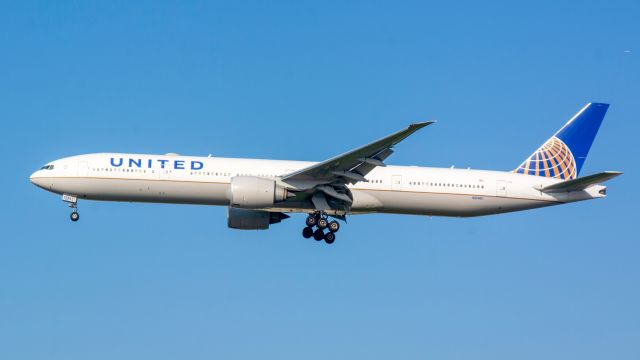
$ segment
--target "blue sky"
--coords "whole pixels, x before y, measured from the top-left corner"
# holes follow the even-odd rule
[[[344,359],[443,359],[638,358],[640,354],[640,246],[637,233],[637,158],[640,34],[638,1],[502,2],[151,2],[23,2],[3,3],[0,15],[0,149],[4,155],[0,183],[5,191],[0,223],[0,359],[209,359],[213,358]],[[589,100],[612,103],[582,173],[621,169],[625,175],[610,182],[608,199],[485,218],[457,219],[386,215],[351,217],[332,247],[299,237],[304,217],[296,216],[263,232],[239,232],[226,229],[226,209],[217,207],[81,202],[82,221],[72,224],[60,199],[29,184],[28,175],[47,161],[75,154],[106,151],[321,160],[397,130],[414,121],[435,119],[439,121],[401,144],[389,162],[396,164],[512,170]]]

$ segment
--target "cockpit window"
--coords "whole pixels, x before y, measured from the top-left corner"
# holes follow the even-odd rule
[[[41,170],[52,170],[54,169],[54,165],[46,165],[42,167]]]

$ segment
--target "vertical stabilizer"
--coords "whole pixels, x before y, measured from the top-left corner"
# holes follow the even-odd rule
[[[547,177],[553,177],[567,180],[574,179],[578,176],[605,115],[609,105],[602,103],[589,103],[576,114],[559,130],[518,167],[514,172],[524,174]]]

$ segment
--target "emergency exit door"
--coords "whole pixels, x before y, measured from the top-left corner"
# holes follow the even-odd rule
[[[508,193],[507,182],[503,180],[498,180],[496,183],[496,195],[499,196],[507,196]]]
[[[402,188],[402,176],[400,175],[393,175],[391,179],[391,189],[394,190],[401,190]]]

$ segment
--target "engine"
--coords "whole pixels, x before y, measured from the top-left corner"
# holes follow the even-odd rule
[[[289,216],[283,213],[277,212],[269,212],[265,211],[244,209],[229,207],[228,210],[228,227],[230,228],[246,230],[263,230],[268,229],[270,224],[278,223],[282,220],[288,218]]]
[[[230,195],[230,205],[237,208],[252,209],[266,208],[273,206],[275,202],[283,201],[287,199],[288,193],[284,187],[277,185],[275,180],[264,178],[249,176],[239,176],[231,178]]]

